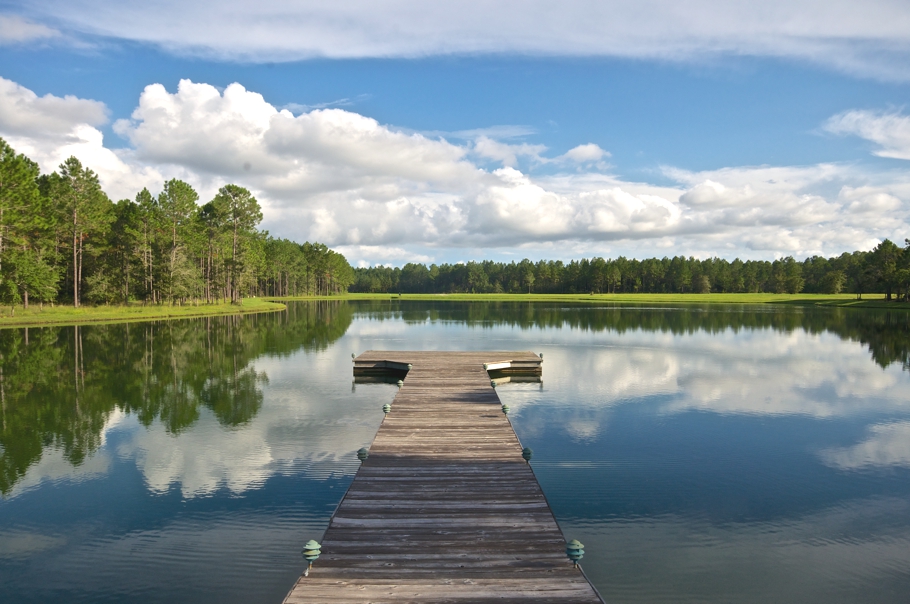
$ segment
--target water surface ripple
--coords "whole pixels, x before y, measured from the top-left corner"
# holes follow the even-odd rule
[[[319,538],[358,466],[355,451],[372,440],[395,385],[352,383],[350,354],[370,349],[519,349],[545,353],[543,384],[509,383],[498,388],[520,440],[535,451],[532,465],[565,535],[585,542],[584,571],[610,602],[907,602],[910,579],[910,313],[741,306],[657,307],[383,301],[291,303],[287,312],[255,316],[97,326],[0,330],[0,602],[280,602],[304,566],[298,551],[308,538]]]

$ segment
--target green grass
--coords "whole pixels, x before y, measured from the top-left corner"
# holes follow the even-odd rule
[[[277,302],[254,298],[243,299],[241,306],[225,303],[174,306],[164,305],[143,305],[139,303],[127,305],[95,306],[85,306],[78,308],[70,306],[54,306],[44,305],[43,309],[33,303],[27,311],[20,306],[16,307],[12,315],[10,306],[0,306],[0,327],[22,327],[81,324],[92,323],[115,323],[139,321],[268,312],[283,310],[285,305]]]
[[[270,296],[262,297],[261,300],[272,301],[302,301],[325,300],[335,300],[335,301],[351,299],[356,294],[346,294],[323,295],[313,296]],[[388,298],[389,294],[376,294],[379,299]]]
[[[0,327],[23,327],[96,323],[111,323],[267,312],[282,310],[286,307],[281,301],[300,300],[391,300],[472,302],[556,302],[666,305],[688,304],[777,304],[910,310],[910,304],[884,300],[884,294],[866,294],[861,301],[852,294],[824,295],[816,294],[587,294],[401,294],[349,294],[340,296],[248,298],[239,306],[224,303],[194,306],[142,305],[84,306],[77,309],[71,306],[46,306],[42,309],[33,304],[27,311],[18,305],[12,315],[10,306],[0,306]]]
[[[401,294],[349,294],[345,298],[351,300],[386,300],[465,301],[542,302],[608,303],[647,304],[769,304],[814,305],[865,308],[889,308],[910,309],[910,304],[894,302],[886,302],[883,294],[865,294],[863,300],[856,300],[855,294],[777,294],[755,293],[701,294],[533,294]]]

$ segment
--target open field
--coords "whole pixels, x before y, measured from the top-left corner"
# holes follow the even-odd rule
[[[246,298],[240,306],[227,303],[194,306],[145,305],[138,303],[127,306],[120,305],[104,306],[84,306],[77,309],[71,306],[50,306],[46,305],[42,308],[33,304],[27,310],[17,306],[12,314],[10,306],[0,306],[0,327],[24,327],[81,324],[90,323],[114,323],[149,320],[187,318],[195,317],[267,312],[282,310],[286,307],[279,302],[265,300],[257,298]]]
[[[771,304],[816,305],[861,308],[910,309],[910,304],[895,302],[886,302],[884,294],[865,294],[862,300],[857,300],[855,294],[777,294],[755,293],[702,294],[537,294],[400,294],[348,294],[345,299],[354,300],[384,300],[467,301],[538,302],[610,303],[621,304]]]
[[[286,307],[280,302],[289,300],[391,300],[471,302],[553,302],[668,305],[675,304],[767,304],[812,305],[857,308],[872,308],[910,311],[910,304],[885,300],[883,294],[866,294],[862,300],[857,300],[854,294],[823,295],[819,294],[761,294],[493,294],[390,294],[350,294],[342,296],[246,298],[241,306],[224,303],[194,306],[143,305],[139,303],[129,305],[85,306],[77,309],[70,306],[31,306],[27,311],[18,305],[11,314],[11,306],[0,306],[0,327],[22,327],[171,319],[279,311]]]

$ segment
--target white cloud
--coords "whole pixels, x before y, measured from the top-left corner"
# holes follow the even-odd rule
[[[183,80],[173,94],[160,84],[146,86],[130,119],[117,121],[113,128],[131,144],[127,149],[110,149],[98,127],[107,115],[103,103],[72,97],[41,97],[9,80],[0,80],[0,134],[50,172],[72,153],[98,172],[103,184],[113,198],[131,197],[145,185],[155,191],[167,177],[184,178],[208,198],[225,182],[235,182],[254,191],[264,208],[264,226],[275,235],[302,241],[315,240],[357,252],[355,262],[381,263],[440,259],[440,249],[467,249],[478,256],[493,248],[528,255],[661,254],[672,245],[673,253],[764,258],[787,255],[838,254],[845,250],[869,249],[884,237],[899,241],[910,235],[910,176],[901,171],[876,173],[855,165],[749,166],[694,172],[668,167],[661,174],[676,185],[662,186],[616,178],[602,161],[609,154],[595,144],[583,144],[556,158],[546,158],[544,146],[502,141],[482,132],[458,145],[441,137],[398,130],[361,114],[338,108],[320,109],[297,115],[273,106],[261,95],[235,83],[220,91],[211,85]],[[535,174],[536,167],[571,169],[566,173]],[[492,172],[482,167],[479,158],[505,164]],[[515,168],[520,159],[530,160],[530,173]]]
[[[910,8],[906,3],[880,0],[857,3],[850,0],[767,0],[763,2],[694,0],[682,3],[671,0],[581,0],[565,4],[548,0],[461,0],[430,3],[402,0],[377,3],[364,0],[340,0],[329,2],[264,0],[254,3],[237,0],[154,0],[142,3],[126,3],[113,0],[34,0],[29,6],[30,13],[63,22],[75,31],[157,44],[174,52],[245,61],[292,61],[310,57],[415,57],[444,54],[508,53],[513,54],[641,57],[677,61],[724,55],[793,57],[865,76],[905,79],[910,76]]]
[[[738,231],[741,245],[748,250],[764,250],[796,255],[829,254],[844,250],[869,249],[886,236],[901,241],[906,235],[910,218],[910,180],[899,172],[874,174],[853,166],[838,164],[818,164],[807,166],[772,166],[740,167],[694,173],[675,169],[666,169],[665,174],[688,188],[678,199],[685,206],[686,226],[682,231],[701,232],[710,239],[729,237]],[[873,207],[890,207],[891,213],[858,215],[859,210]]]
[[[506,167],[517,167],[519,157],[528,157],[532,162],[541,163],[545,161],[540,155],[546,151],[546,146],[523,143],[515,144],[503,143],[481,134],[476,140],[472,149],[473,153],[482,158],[500,162]]]
[[[429,264],[433,262],[434,258],[428,255],[411,251],[401,247],[393,246],[371,246],[346,245],[336,247],[336,251],[344,255],[353,266],[368,267],[376,264],[387,265],[403,265],[409,263],[418,263]]]
[[[900,199],[892,194],[884,192],[880,189],[872,186],[849,187],[845,186],[840,190],[839,197],[845,203],[849,202],[846,207],[847,211],[855,215],[854,224],[862,223],[865,215],[880,225],[883,221],[889,221],[889,212],[899,212],[904,204]]]
[[[165,177],[163,173],[150,166],[131,163],[129,151],[117,152],[105,146],[103,133],[97,128],[107,122],[108,109],[103,102],[69,96],[59,97],[49,94],[40,97],[30,90],[14,82],[0,77],[0,133],[14,149],[36,161],[44,172],[53,172],[68,156],[75,156],[96,172],[107,193],[115,199],[132,196],[144,186],[158,187]]]
[[[459,139],[476,139],[482,137],[487,137],[498,140],[518,138],[532,135],[537,133],[536,129],[523,125],[495,125],[488,127],[462,130],[453,132],[445,132],[439,131],[427,133],[427,134]]]
[[[899,159],[910,160],[910,116],[904,115],[898,112],[891,112],[860,110],[850,110],[832,117],[824,124],[824,129],[831,133],[843,135],[854,135],[870,141],[880,146],[874,153],[879,156]]]
[[[601,160],[605,157],[609,157],[610,153],[606,152],[597,145],[592,143],[588,143],[574,147],[561,156],[567,160],[579,163],[592,162],[597,162]]]
[[[472,152],[476,157],[501,163],[503,167],[518,168],[520,158],[526,158],[532,166],[548,164],[588,164],[597,163],[599,168],[606,168],[605,164],[599,163],[603,159],[611,154],[593,143],[576,146],[560,156],[553,158],[548,158],[543,155],[547,150],[546,145],[538,144],[504,142],[500,139],[516,138],[528,134],[517,127],[511,131],[507,126],[482,130],[464,131],[455,134],[457,138],[473,138]],[[494,135],[498,130],[502,136]],[[474,136],[465,136],[470,133]]]
[[[355,105],[358,102],[368,99],[372,95],[366,94],[361,94],[354,98],[343,98],[332,101],[324,102],[310,105],[297,103],[289,103],[279,108],[288,110],[294,113],[302,113],[311,111],[315,109],[324,109],[334,107],[342,107]]]
[[[468,223],[469,239],[481,241],[489,245],[496,241],[511,245],[530,240],[597,239],[621,239],[647,232],[652,236],[674,229],[680,221],[679,204],[658,195],[629,193],[618,186],[589,190],[579,187],[573,191],[555,192],[513,168],[503,168],[492,173],[498,180],[490,182],[471,204]]]
[[[24,44],[29,42],[49,40],[61,37],[60,32],[43,24],[34,23],[16,15],[0,15],[0,46]]]
[[[23,134],[34,138],[67,136],[75,128],[83,125],[98,126],[107,122],[107,107],[98,101],[77,98],[73,96],[58,97],[50,94],[40,97],[30,90],[14,82],[0,77],[0,131],[14,135]]]
[[[461,160],[467,150],[440,140],[432,140],[418,134],[407,134],[391,130],[370,118],[340,109],[322,109],[296,116],[286,110],[279,111],[257,93],[249,91],[239,84],[231,84],[222,93],[212,86],[183,80],[172,95],[159,83],[146,87],[131,120],[118,120],[114,129],[131,142],[139,159],[150,162],[187,167],[201,173],[226,178],[241,178],[254,183],[275,201],[299,200],[301,195],[345,191],[367,186],[374,199],[390,201],[400,197],[402,191],[423,189],[430,184],[451,184],[472,176],[476,168]]]

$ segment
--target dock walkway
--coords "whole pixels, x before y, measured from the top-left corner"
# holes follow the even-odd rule
[[[506,416],[483,363],[512,362],[500,370],[539,374],[541,358],[529,352],[368,352],[354,359],[355,374],[368,375],[388,370],[408,373],[355,478],[331,520],[322,542],[322,554],[307,577],[301,576],[285,600],[285,604],[322,603],[569,603],[603,604],[595,590],[565,556],[565,541],[530,466],[521,457],[522,448]]]

